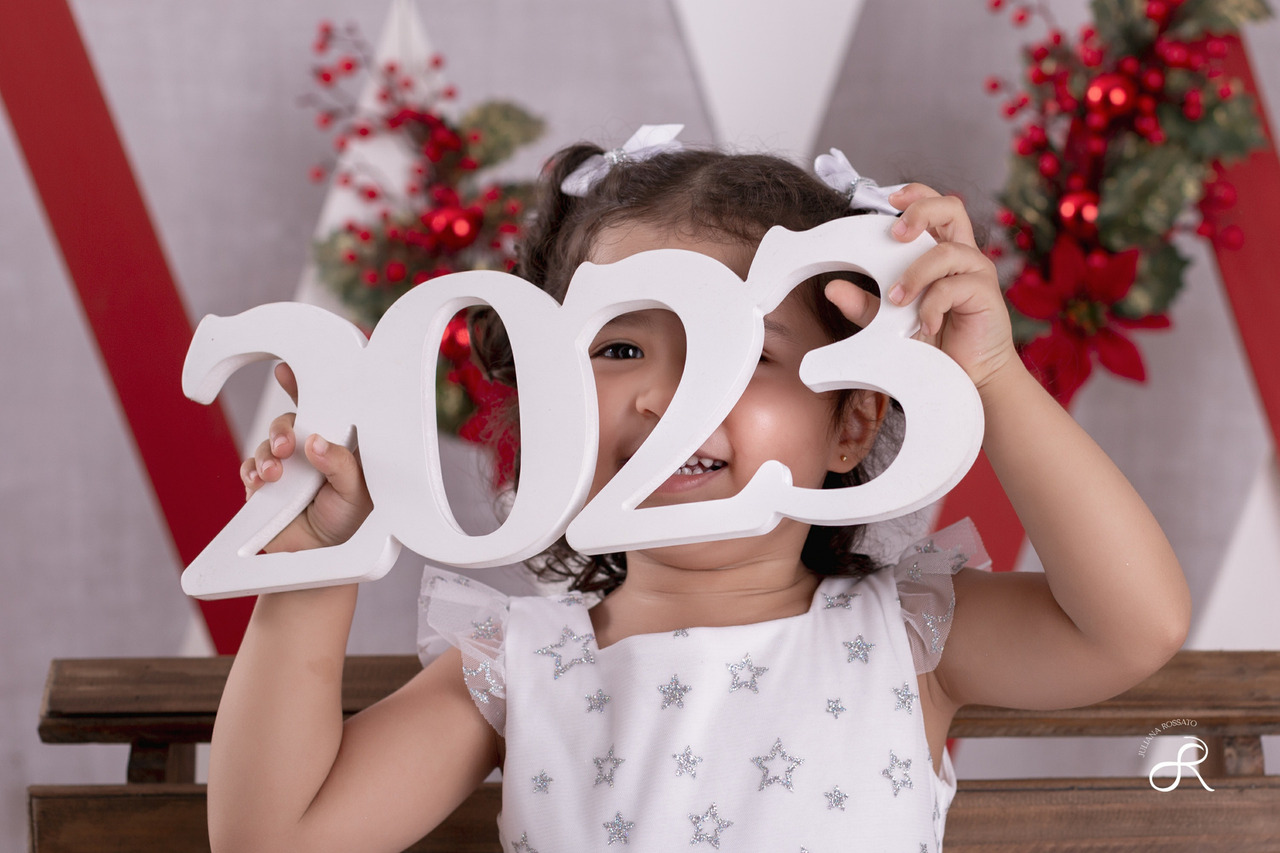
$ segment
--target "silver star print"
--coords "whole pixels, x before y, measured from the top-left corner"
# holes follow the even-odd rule
[[[689,633],[687,628],[683,628],[673,631],[673,637],[681,638],[682,637],[688,637]]]
[[[455,584],[467,587],[471,587],[471,582],[468,578],[461,576],[455,576],[451,579]]]
[[[533,785],[533,793],[549,793],[549,785],[554,779],[548,775],[545,771],[541,771],[537,776],[532,777]]]
[[[575,593],[570,593],[559,599],[559,603],[560,603],[566,606],[574,606],[582,603],[582,595]]]
[[[922,581],[922,574],[920,570],[918,561],[913,561],[912,565],[907,574],[910,579],[916,581]]]
[[[678,765],[674,775],[680,776],[686,773],[691,777],[696,778],[696,770],[697,764],[701,763],[704,759],[693,754],[690,746],[687,746],[683,752],[672,755]]]
[[[766,755],[752,758],[751,761],[763,772],[758,791],[774,784],[780,784],[788,790],[794,792],[792,775],[795,769],[803,763],[803,759],[790,755],[783,746],[779,737],[775,742],[770,752]],[[779,759],[787,765],[781,775],[771,774],[768,763]]]
[[[593,758],[597,771],[597,776],[593,785],[607,783],[611,789],[614,784],[614,774],[619,765],[626,760],[614,757],[614,748],[612,744],[606,756]],[[607,764],[609,769],[604,769]]]
[[[931,634],[931,651],[935,653],[942,651],[942,644],[939,626],[950,621],[954,612],[955,600],[953,595],[947,613],[942,616],[938,616],[924,611],[922,616]]]
[[[869,652],[876,644],[866,642],[860,633],[854,641],[845,641],[843,644],[846,648],[848,652],[847,662],[851,662],[855,659],[858,659],[865,663],[869,663]]]
[[[749,654],[746,654],[740,662],[726,665],[731,674],[731,684],[729,688],[729,693],[734,693],[740,688],[747,688],[758,695],[758,689],[757,678],[768,671],[768,667],[758,667],[753,665]],[[750,675],[749,680],[742,680],[739,674],[745,670]]]
[[[893,787],[893,795],[897,796],[901,788],[912,788],[913,785],[908,773],[912,762],[910,758],[905,761],[900,761],[891,749],[890,754],[890,765],[882,771],[882,775],[889,779]],[[902,779],[896,778],[895,771],[901,769]]]
[[[732,821],[722,819],[718,814],[716,804],[712,803],[707,811],[700,815],[696,814],[689,814],[690,819],[694,825],[694,834],[689,845],[696,845],[706,841],[715,849],[719,849],[720,843],[720,832],[733,825]],[[708,821],[714,825],[714,830],[708,833],[704,830]]]
[[[587,645],[594,640],[594,634],[588,633],[581,635],[575,634],[569,627],[565,625],[558,642],[535,650],[535,654],[550,656],[554,658],[554,678],[557,679],[575,665],[580,663],[594,664],[595,657]],[[577,657],[571,658],[566,662],[559,650],[563,649],[571,642],[579,647]]]
[[[840,790],[837,784],[831,792],[824,792],[824,796],[828,799],[828,810],[837,809],[844,811],[848,795]]]
[[[839,715],[847,710],[839,698],[827,700],[827,712],[831,714],[838,720]]]
[[[527,833],[522,833],[519,841],[512,841],[513,853],[538,853],[538,851],[529,844],[527,838]]]
[[[691,686],[680,683],[677,675],[673,675],[669,683],[664,685],[659,685],[657,689],[662,693],[663,697],[661,708],[664,709],[674,704],[679,708],[684,708],[683,699],[685,694],[693,690]]]
[[[853,599],[860,596],[860,593],[841,592],[834,596],[823,593],[825,601],[824,609],[829,609],[842,608],[847,610],[851,610],[851,603]]]
[[[918,694],[913,693],[910,688],[909,683],[904,681],[903,688],[891,687],[897,698],[897,703],[894,710],[897,710],[905,708],[909,714],[912,712],[913,703],[914,699],[919,698]]]
[[[595,693],[585,697],[588,703],[587,712],[595,711],[603,714],[605,705],[612,700],[610,696],[606,695],[602,689],[598,689]]]
[[[471,639],[482,640],[491,640],[498,636],[500,629],[495,623],[493,617],[489,617],[482,622],[472,622],[474,630],[471,635]]]
[[[625,821],[620,812],[617,812],[613,820],[602,825],[608,831],[608,844],[611,845],[616,841],[620,841],[624,844],[629,843],[629,833],[633,828],[635,824],[631,821]]]
[[[491,671],[491,662],[486,660],[473,669],[463,668],[463,673],[471,679],[483,675],[485,685],[482,689],[476,686],[471,680],[467,681],[469,692],[476,701],[482,704],[487,704],[490,700],[490,696],[497,695],[499,684],[494,678]]]

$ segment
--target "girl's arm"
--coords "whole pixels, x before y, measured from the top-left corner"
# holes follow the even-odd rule
[[[1140,497],[1102,450],[1027,372],[1014,348],[1008,318],[993,265],[977,248],[962,202],[914,183],[890,199],[905,210],[895,227],[895,237],[908,242],[927,229],[940,243],[910,266],[902,281],[889,288],[889,298],[904,305],[919,297],[923,339],[935,343],[964,367],[979,389],[987,421],[983,447],[1044,566],[1044,573],[996,573],[962,570],[953,577],[956,603],[946,650],[932,676],[944,705],[984,704],[1033,709],[1063,708],[1092,703],[1120,693],[1163,665],[1183,643],[1190,621],[1190,594],[1180,566],[1166,538]],[[874,310],[873,302],[838,284],[830,296],[853,320]]]
[[[356,585],[260,595],[220,703],[213,734],[208,791],[210,837],[214,851],[402,850],[444,819],[497,764],[497,736],[476,710],[465,685],[458,652],[448,652],[394,694],[344,723],[341,704],[342,671],[357,591]],[[268,550],[296,550],[341,542],[360,525],[370,507],[357,460],[336,444],[317,449],[314,437],[305,452],[327,481],[308,510],[268,546]],[[280,476],[284,460],[294,452],[290,418],[273,423],[270,438],[241,471],[249,493]]]

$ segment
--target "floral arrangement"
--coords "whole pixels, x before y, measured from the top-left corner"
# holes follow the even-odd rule
[[[403,177],[375,173],[370,166],[321,164],[312,167],[311,178],[319,182],[329,177],[369,205],[369,216],[345,224],[313,244],[313,255],[320,281],[340,297],[360,322],[372,328],[391,304],[410,289],[445,274],[472,269],[511,269],[515,263],[514,246],[521,233],[521,218],[534,185],[488,180],[486,173],[542,134],[542,122],[514,103],[494,101],[478,104],[456,120],[440,107],[457,99],[454,86],[434,82],[445,62],[439,54],[424,60],[426,68],[402,68],[393,62],[375,68],[370,49],[354,24],[340,29],[322,21],[313,47],[319,60],[312,70],[318,89],[303,102],[316,110],[316,126],[331,134],[338,155],[356,140],[388,139],[405,150],[409,167]],[[509,401],[511,390],[487,381],[473,362],[464,315],[452,319],[442,341],[436,401],[440,428],[474,441],[495,439],[486,435],[490,412]],[[347,86],[365,68],[378,82],[376,110],[364,110]]]
[[[989,252],[1013,267],[1006,293],[1023,359],[1064,406],[1089,377],[1094,361],[1117,375],[1140,381],[1146,379],[1141,354],[1125,332],[1169,327],[1167,311],[1181,287],[1187,260],[1171,241],[1176,232],[1194,232],[1232,250],[1244,242],[1238,227],[1215,228],[1214,214],[1233,205],[1237,190],[1222,178],[1222,167],[1266,143],[1254,102],[1221,66],[1241,25],[1270,16],[1265,0],[1092,0],[1092,20],[1072,42],[1054,22],[1047,5],[987,0],[988,8],[1022,27],[1038,16],[1046,24],[1046,37],[1024,49],[1025,77],[1017,83],[991,76],[986,90],[1002,97],[1005,118],[1018,120],[1008,178],[1000,197],[999,219],[1006,241]]]

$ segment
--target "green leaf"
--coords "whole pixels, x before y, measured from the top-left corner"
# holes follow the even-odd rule
[[[1036,248],[1040,253],[1047,253],[1052,247],[1055,238],[1056,226],[1053,206],[1054,200],[1045,184],[1036,164],[1030,158],[1016,157],[1011,158],[1009,171],[1004,190],[999,197],[1000,203],[1021,222],[1030,226]]]
[[[1187,151],[1180,146],[1168,144],[1153,146],[1134,134],[1126,134],[1109,150],[1106,171],[1101,183],[1098,223],[1101,243],[1113,252],[1136,246],[1145,247],[1163,239],[1181,212],[1200,197],[1209,168],[1190,157]]]
[[[1160,121],[1170,140],[1184,147],[1194,158],[1205,161],[1219,160],[1229,162],[1244,158],[1252,151],[1265,146],[1266,141],[1256,110],[1256,103],[1250,95],[1238,95],[1222,101],[1215,93],[1206,91],[1204,95],[1204,113],[1198,121],[1187,120],[1180,108],[1170,105],[1162,105],[1159,112]]]
[[[1237,32],[1245,23],[1262,21],[1272,16],[1272,12],[1265,0],[1186,0],[1175,8],[1167,35],[1176,40],[1195,40],[1207,34],[1224,34]]]
[[[1137,54],[1154,42],[1156,35],[1156,24],[1145,16],[1147,0],[1094,0],[1091,4],[1095,27],[1110,56]]]
[[[1189,263],[1172,244],[1165,242],[1143,253],[1140,259],[1134,283],[1124,298],[1112,308],[1117,315],[1135,319],[1154,314],[1164,314],[1183,285],[1183,274]]]
[[[544,122],[515,103],[501,101],[489,101],[476,106],[463,116],[460,125],[467,130],[477,132],[481,138],[470,146],[471,156],[484,167],[495,165],[508,159],[518,147],[528,144],[540,137],[544,129]]]

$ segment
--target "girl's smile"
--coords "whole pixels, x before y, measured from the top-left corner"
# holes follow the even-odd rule
[[[799,289],[765,318],[765,342],[755,374],[730,414],[691,456],[650,495],[640,506],[729,498],[741,491],[765,461],[775,458],[790,467],[795,484],[820,489],[829,470],[850,470],[862,456],[861,434],[835,422],[835,394],[816,394],[799,379],[799,365],[806,353],[831,342]],[[590,347],[597,388],[601,437],[592,494],[612,478],[656,427],[675,393],[685,364],[685,329],[674,313],[651,308],[618,317],[604,326]],[[639,222],[604,229],[595,241],[590,259],[597,263],[611,263],[642,251],[660,248],[690,249],[715,258],[745,280],[755,248],[737,241],[695,236]]]

